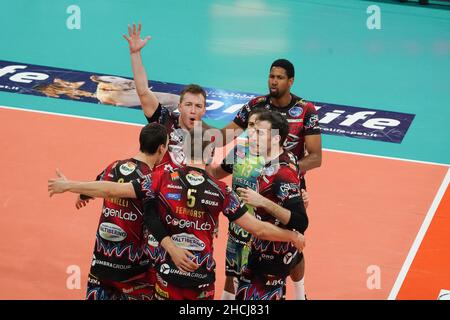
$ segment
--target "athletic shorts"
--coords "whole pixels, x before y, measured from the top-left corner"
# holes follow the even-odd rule
[[[130,280],[122,282],[101,280],[89,273],[88,280],[86,298],[88,300],[152,300],[154,295],[154,287],[156,280],[156,272],[152,267],[149,271]]]
[[[242,268],[246,265],[248,261],[248,257],[250,249],[248,245],[241,242],[237,240],[232,236],[228,236],[226,251],[225,268],[225,276],[240,277]]]
[[[204,285],[197,287],[182,288],[175,285],[171,284],[164,280],[158,275],[156,276],[155,293],[155,299],[158,300],[214,300],[215,288],[214,283]]]
[[[274,275],[268,275],[253,273],[249,268],[244,268],[241,275],[236,293],[236,300],[285,300],[286,288],[286,277]]]

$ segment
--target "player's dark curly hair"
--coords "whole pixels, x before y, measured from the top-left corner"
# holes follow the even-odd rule
[[[270,70],[274,67],[280,67],[286,70],[286,74],[289,79],[294,77],[295,75],[295,70],[293,65],[289,60],[283,59],[278,59],[273,62],[270,68]]]

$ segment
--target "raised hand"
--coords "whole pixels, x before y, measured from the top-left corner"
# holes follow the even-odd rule
[[[128,25],[128,37],[127,35],[123,35],[123,37],[127,40],[129,45],[130,53],[135,53],[140,51],[146,44],[151,38],[152,37],[148,36],[143,39],[140,38],[141,28],[141,24],[139,23],[137,31],[135,23],[133,23],[133,27],[132,29],[130,25]]]
[[[53,194],[55,194],[62,193],[67,191],[66,189],[67,179],[62,172],[58,169],[56,171],[57,178],[48,180],[48,188],[50,198]]]

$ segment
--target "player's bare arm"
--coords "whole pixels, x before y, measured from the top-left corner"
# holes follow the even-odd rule
[[[56,194],[67,192],[82,194],[92,197],[109,198],[136,198],[136,194],[132,184],[130,183],[120,183],[105,181],[97,181],[85,182],[68,180],[61,171],[56,170],[57,178],[51,179],[48,180],[48,190],[50,197]]]
[[[298,232],[280,228],[270,223],[261,221],[249,213],[247,212],[242,216],[234,221],[238,225],[244,229],[251,233],[256,237],[263,240],[273,241],[290,242],[301,252],[305,246],[305,239],[303,235]]]
[[[238,188],[237,191],[239,192],[240,198],[243,202],[257,208],[262,208],[277,219],[284,225],[288,224],[291,218],[291,211],[277,204],[269,199],[265,197],[253,190],[249,188]]]
[[[139,97],[144,114],[149,118],[153,115],[157,108],[159,103],[157,97],[148,87],[148,80],[145,69],[143,65],[141,54],[141,50],[151,38],[150,35],[141,40],[141,24],[139,23],[137,31],[134,23],[132,28],[129,24],[128,29],[128,35],[122,35],[128,41],[130,52],[132,68],[137,93]]]
[[[307,171],[317,167],[320,167],[322,162],[322,143],[320,134],[313,135],[305,135],[305,148],[308,154],[299,161],[299,166],[302,171]]]

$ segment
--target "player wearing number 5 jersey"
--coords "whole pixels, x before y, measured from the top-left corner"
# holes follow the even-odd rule
[[[165,250],[158,259],[157,280],[155,287],[155,298],[160,299],[210,299],[214,298],[215,264],[213,257],[213,236],[217,227],[219,213],[223,212],[226,217],[261,239],[291,242],[301,251],[304,246],[304,237],[300,233],[279,228],[269,223],[260,221],[250,214],[240,202],[236,194],[223,183],[208,175],[204,170],[207,160],[202,155],[211,153],[206,150],[213,147],[211,142],[201,144],[201,140],[191,138],[190,149],[186,154],[191,155],[188,165],[173,172],[158,171],[139,180],[123,184],[103,182],[89,182],[81,186],[70,183],[63,188],[65,191],[80,192],[93,196],[103,196],[111,195],[134,198],[138,197],[144,200],[145,222],[155,238]],[[195,152],[195,146],[200,147],[200,152]]]

